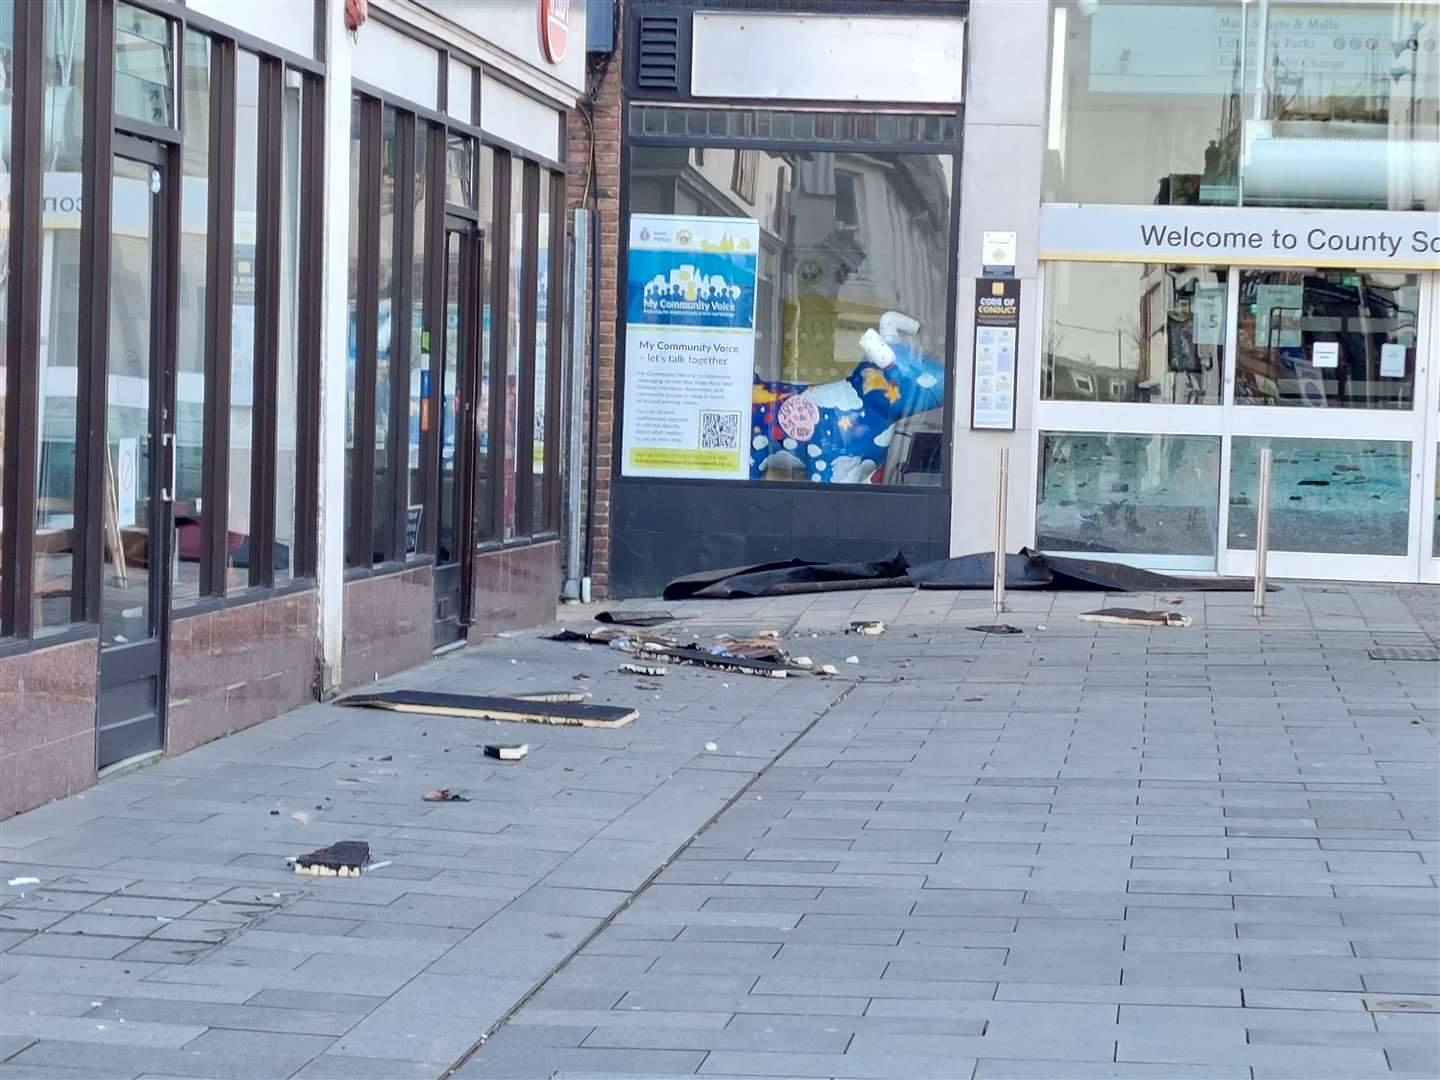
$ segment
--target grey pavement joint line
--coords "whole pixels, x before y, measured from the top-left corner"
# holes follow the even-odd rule
[[[728,811],[738,803],[798,743],[835,709],[841,705],[861,683],[851,683],[833,700],[800,730],[758,771],[679,846],[628,895],[522,996],[456,1060],[441,1075],[439,1080],[448,1080],[483,1048],[485,1044],[534,998],[625,911],[709,829]]]

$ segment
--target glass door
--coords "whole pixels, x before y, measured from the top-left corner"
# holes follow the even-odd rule
[[[442,257],[444,327],[435,372],[438,422],[435,442],[438,455],[435,471],[436,543],[433,643],[437,649],[463,639],[469,619],[470,570],[473,560],[469,524],[472,519],[471,494],[475,458],[476,376],[477,346],[475,330],[475,309],[481,294],[478,281],[480,237],[474,225],[460,218],[447,218]]]
[[[118,134],[113,164],[108,329],[100,519],[102,531],[100,662],[97,716],[98,767],[102,768],[164,748],[164,645],[169,604],[170,506],[174,485],[173,382],[168,373],[164,298],[167,260],[165,150]]]
[[[1433,348],[1422,310],[1422,275],[1414,272],[1324,268],[1240,267],[1237,317],[1232,323],[1236,359],[1227,382],[1227,484],[1222,571],[1237,574],[1253,573],[1259,454],[1268,445],[1273,455],[1269,537],[1269,574],[1279,577],[1414,581],[1419,573],[1425,509],[1422,500]]]

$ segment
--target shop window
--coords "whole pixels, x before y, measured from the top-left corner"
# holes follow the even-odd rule
[[[209,334],[207,273],[209,264],[211,39],[189,30],[184,37],[182,87],[183,103],[181,223],[177,339],[175,503],[173,507],[176,551],[171,598],[176,606],[198,599],[205,585],[202,564],[207,557],[203,540],[207,511],[204,495],[207,339]]]
[[[538,235],[536,269],[535,342],[532,390],[530,532],[539,534],[551,527],[547,467],[554,467],[556,446],[547,446],[547,434],[554,429],[548,422],[556,403],[551,394],[550,333],[549,291],[552,284],[552,252],[554,242],[559,239],[560,230],[552,230],[552,190],[556,182],[555,175],[543,169],[539,174]]]
[[[1255,268],[1240,271],[1240,304],[1235,404],[1320,408],[1335,407],[1406,410],[1413,406],[1420,288],[1418,275],[1394,272],[1288,268]]]
[[[280,217],[278,323],[275,389],[274,518],[272,569],[275,583],[296,577],[299,495],[302,464],[300,458],[302,361],[299,274],[301,233],[300,212],[303,138],[307,135],[302,126],[303,78],[293,70],[285,73],[280,104],[281,191],[278,205]]]
[[[360,379],[359,349],[360,345],[359,321],[362,254],[366,254],[361,228],[363,218],[361,200],[367,177],[362,172],[362,132],[367,110],[358,96],[353,96],[351,106],[349,178],[348,279],[347,385],[345,437],[345,489],[347,493],[347,511],[345,515],[345,546],[347,566],[368,565],[368,558],[357,554],[358,521],[363,521],[363,501],[356,498],[355,478],[360,472],[359,454],[361,449],[356,416]]]
[[[1409,441],[1236,437],[1232,443],[1228,540],[1230,549],[1254,550],[1260,450],[1268,446],[1272,451],[1269,545],[1271,551],[1403,555],[1408,551],[1411,458],[1414,446]]]
[[[1051,263],[1047,272],[1042,339],[1041,400],[1219,405],[1223,389],[1227,280],[1226,268],[1130,263]]]
[[[473,210],[477,209],[477,192],[475,182],[475,140],[466,136],[452,133],[447,137],[446,160],[446,182],[445,197],[447,203]]]
[[[399,273],[409,273],[409,263],[396,246],[398,148],[396,110],[386,106],[382,115],[377,277],[379,299],[372,426],[374,433],[371,563],[382,563],[394,558],[393,539],[395,528],[395,487],[397,480],[392,471],[391,379],[397,357],[398,336],[404,331],[398,304]]]
[[[1405,1],[1329,4],[1275,0],[1262,4],[1064,0],[1053,7],[1051,71],[1044,193],[1046,201],[1133,204],[1310,206],[1411,210],[1440,208],[1440,28],[1435,19],[1419,19]]]
[[[430,197],[428,186],[431,158],[430,143],[432,128],[428,123],[416,123],[414,132],[413,185],[410,202],[413,207],[413,239],[410,263],[410,309],[406,325],[409,333],[411,365],[408,379],[407,448],[407,511],[423,506],[426,474],[422,468],[422,450],[432,433],[438,431],[429,414],[429,384],[438,374],[431,369],[432,353],[430,335],[426,322],[426,266]],[[441,447],[442,455],[454,451]]]
[[[115,56],[114,107],[116,115],[163,127],[174,126],[174,28],[170,21],[161,16],[120,2],[115,9]]]
[[[255,54],[241,50],[236,53],[236,84],[231,289],[227,503],[225,555],[227,593],[258,583],[252,579],[252,486],[254,481],[257,281],[256,262],[257,215],[259,191],[260,58]]]
[[[85,56],[85,12],[82,0],[62,0],[44,6],[42,71],[45,101],[53,104],[43,111],[41,157],[68,199],[57,199],[57,211],[42,218],[41,276],[50,306],[40,312],[43,330],[39,342],[37,440],[32,627],[35,632],[68,623],[81,616],[75,601],[83,571],[84,537],[77,535],[76,449],[79,436],[76,423],[78,398],[81,259],[81,216],[80,205],[83,120],[82,98]]]
[[[495,369],[493,353],[496,338],[492,310],[497,285],[496,222],[505,220],[506,210],[497,207],[497,192],[502,185],[497,183],[496,170],[497,155],[493,148],[482,145],[479,150],[478,222],[481,235],[481,273],[477,284],[481,320],[479,342],[477,411],[479,444],[477,449],[473,499],[474,511],[473,533],[476,543],[492,542],[497,535],[494,499],[496,467],[493,452],[498,446],[496,417],[491,405],[497,398],[492,392],[492,373]]]
[[[950,153],[706,147],[702,162],[694,145],[635,145],[630,156],[631,209],[623,463],[625,474],[825,483],[937,486],[942,482],[953,270],[951,266],[953,157]],[[814,115],[766,112],[772,137],[777,128],[807,142],[816,137]],[[905,125],[903,135],[923,136],[925,124]],[[826,120],[859,131],[856,117]],[[886,134],[900,139],[898,122]]]
[[[1041,550],[1055,551],[1215,557],[1219,495],[1221,441],[1219,436],[1127,435],[1099,433],[1042,432],[1040,442],[1036,542]]]
[[[525,222],[528,211],[524,182],[525,162],[517,156],[507,159],[509,179],[508,262],[506,308],[506,344],[503,373],[503,467],[504,487],[502,510],[502,537],[507,540],[515,537],[517,526],[517,475],[519,450],[519,403],[524,351],[522,325],[525,319],[525,279],[528,272],[525,251]]]
[[[13,620],[10,597],[13,582],[7,553],[6,530],[14,528],[13,507],[7,512],[10,486],[8,478],[8,445],[11,367],[8,362],[11,204],[0,209],[0,637],[8,636],[12,629]],[[13,70],[14,4],[0,4],[0,134],[0,190],[11,191],[13,108],[12,74]]]

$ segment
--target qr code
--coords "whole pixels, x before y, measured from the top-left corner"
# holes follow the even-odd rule
[[[739,428],[741,413],[732,412],[701,411],[700,416],[700,449],[711,449],[733,450],[739,448]]]

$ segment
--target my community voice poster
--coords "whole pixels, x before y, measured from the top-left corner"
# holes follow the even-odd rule
[[[754,354],[754,332],[759,226],[753,219],[633,214],[629,238],[622,471],[629,476],[747,479]]]

